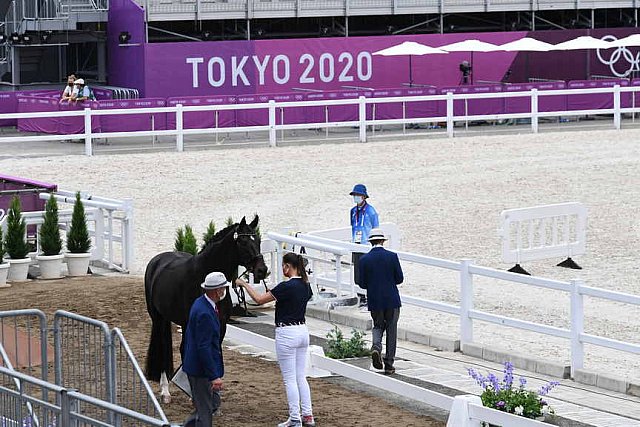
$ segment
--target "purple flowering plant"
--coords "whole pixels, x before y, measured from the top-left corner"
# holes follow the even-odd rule
[[[533,419],[542,416],[546,413],[554,413],[543,398],[555,387],[559,384],[557,381],[552,381],[541,387],[538,391],[527,390],[525,387],[527,382],[525,377],[520,377],[517,384],[514,385],[513,364],[509,362],[504,362],[504,375],[501,381],[494,373],[488,373],[485,377],[481,374],[473,369],[469,368],[468,373],[484,390],[480,397],[484,406],[510,413]]]

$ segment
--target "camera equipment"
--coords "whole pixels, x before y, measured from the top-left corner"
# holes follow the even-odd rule
[[[469,82],[469,76],[471,72],[472,68],[469,62],[465,60],[466,61],[462,61],[459,65],[459,69],[462,74],[462,78],[461,80],[462,84],[468,84]]]

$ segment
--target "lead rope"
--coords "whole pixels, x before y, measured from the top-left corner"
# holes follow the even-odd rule
[[[234,282],[233,286],[234,292],[235,292],[237,296],[239,301],[243,304],[245,312],[245,316],[248,312],[248,311],[245,292],[243,287],[240,287],[240,291],[238,291],[237,287]],[[249,271],[245,267],[245,271],[242,274],[238,276],[238,278],[247,277],[247,281],[248,279],[248,275]]]

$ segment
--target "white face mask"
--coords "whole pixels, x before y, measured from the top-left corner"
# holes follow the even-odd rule
[[[359,195],[354,195],[353,198],[355,204],[359,204],[363,202],[364,201],[364,197]]]

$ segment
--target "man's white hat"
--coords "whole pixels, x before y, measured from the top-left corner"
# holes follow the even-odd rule
[[[369,242],[383,240],[388,240],[381,228],[375,228],[371,230],[368,240]]]
[[[228,283],[224,274],[220,272],[212,272],[207,275],[204,282],[200,286],[205,290],[212,290],[230,286],[229,281]]]
[[[86,83],[84,81],[81,77],[80,79],[76,79],[74,82],[74,84],[83,85]]]

